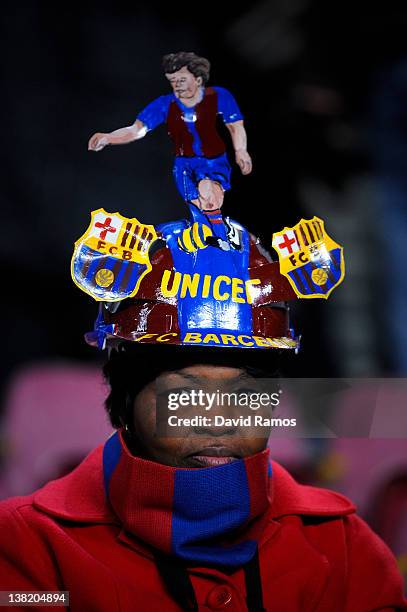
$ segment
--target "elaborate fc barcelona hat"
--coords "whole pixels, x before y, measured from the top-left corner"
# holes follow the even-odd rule
[[[153,226],[100,209],[91,213],[91,222],[83,236],[76,242],[72,263],[72,276],[75,284],[99,302],[99,311],[93,331],[85,335],[88,343],[102,348],[126,341],[143,344],[178,345],[225,348],[278,349],[299,350],[299,341],[290,326],[288,302],[299,297],[327,297],[343,277],[343,255],[341,247],[327,237],[321,220],[302,221],[293,228],[286,228],[273,236],[273,246],[279,254],[280,261],[273,261],[258,241],[240,224],[217,211],[205,212],[190,204],[191,218]]]

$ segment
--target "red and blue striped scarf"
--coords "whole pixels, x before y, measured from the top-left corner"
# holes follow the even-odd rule
[[[113,509],[121,521],[125,530],[162,553],[175,556],[192,564],[237,567],[248,563],[256,553],[258,541],[263,531],[270,502],[269,498],[271,469],[268,450],[225,465],[205,468],[176,468],[130,455],[120,432],[115,432],[104,445],[103,460],[104,478],[106,494]]]

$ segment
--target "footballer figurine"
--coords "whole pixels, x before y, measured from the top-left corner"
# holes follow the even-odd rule
[[[96,133],[89,139],[88,150],[100,151],[107,145],[126,144],[144,137],[149,131],[166,122],[169,135],[173,141],[175,150],[175,161],[173,171],[177,187],[185,202],[194,204],[203,211],[218,211],[223,204],[224,192],[230,188],[231,167],[226,154],[226,146],[215,125],[219,114],[230,133],[235,153],[236,162],[245,176],[252,171],[252,162],[247,150],[247,140],[242,115],[234,98],[230,92],[222,87],[206,86],[210,72],[210,62],[192,52],[180,52],[163,56],[163,69],[172,89],[172,93],[161,96],[150,103],[138,115],[134,124],[127,127],[120,128],[110,133]]]

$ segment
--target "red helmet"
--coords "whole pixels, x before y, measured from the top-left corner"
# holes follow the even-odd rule
[[[228,220],[235,233],[243,230],[248,234],[244,252],[236,253],[239,263],[245,257],[244,276],[231,264],[230,273],[216,274],[216,255],[223,262],[236,256],[232,249],[224,254],[214,247],[206,247],[198,227],[193,233],[193,226],[178,225],[178,232],[173,223],[169,233],[168,226],[163,226],[158,234],[159,240],[153,243],[150,252],[151,270],[141,279],[136,296],[117,302],[101,302],[94,330],[86,335],[87,343],[101,347],[112,346],[121,341],[166,345],[179,345],[265,349],[270,348],[299,350],[299,339],[290,327],[287,301],[298,298],[286,278],[279,273],[279,263],[271,261],[271,257],[253,237],[237,223]],[[198,259],[205,255],[206,259],[203,263]]]

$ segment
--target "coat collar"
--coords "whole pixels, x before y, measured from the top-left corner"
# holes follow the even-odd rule
[[[33,505],[40,510],[55,517],[72,521],[98,523],[120,523],[106,499],[104,487],[102,466],[103,454],[103,444],[101,444],[88,455],[75,469],[66,476],[50,482],[33,494]]]
[[[50,515],[70,521],[100,523],[120,523],[106,498],[104,486],[102,463],[103,443],[89,454],[79,466],[66,476],[60,479],[52,481],[36,492],[33,497],[33,505],[38,509]],[[272,493],[272,501],[269,514],[269,519],[276,519],[289,515],[303,515],[325,517],[343,516],[355,512],[356,508],[347,498],[338,493],[323,489],[298,484],[282,466],[272,461],[273,475],[271,479]]]

